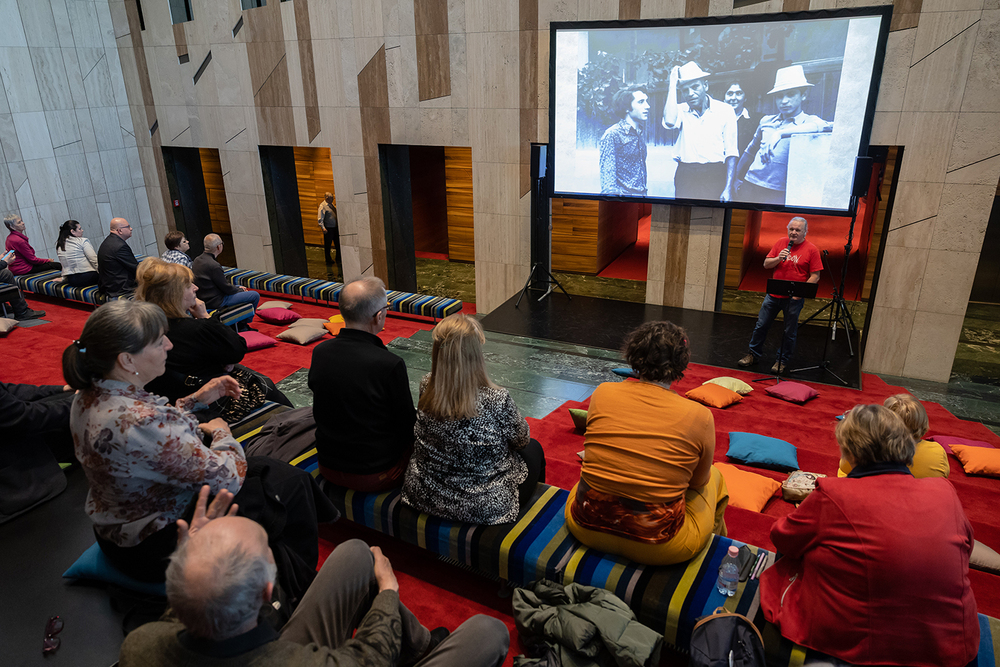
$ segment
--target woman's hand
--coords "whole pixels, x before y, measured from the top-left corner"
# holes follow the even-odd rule
[[[207,435],[212,435],[217,430],[223,430],[228,435],[232,435],[228,424],[223,418],[215,418],[208,422],[199,424],[199,428]]]
[[[222,516],[234,516],[239,508],[237,504],[230,505],[234,496],[229,490],[223,489],[218,493],[206,510],[207,500],[210,493],[210,487],[206,484],[201,487],[196,504],[195,512],[189,525],[185,520],[177,520],[178,536],[178,545],[182,544],[188,538],[204,527],[213,520]]]
[[[381,551],[379,547],[369,547],[374,559],[374,565],[373,570],[377,585],[380,591],[390,590],[398,592],[398,583],[389,560]]]
[[[224,375],[210,380],[192,395],[198,402],[207,405],[212,403],[226,396],[233,398],[239,398],[241,394],[241,390],[237,381],[229,375]]]
[[[208,318],[207,308],[204,302],[200,299],[196,299],[193,307],[188,310],[192,317],[199,319],[204,319]]]

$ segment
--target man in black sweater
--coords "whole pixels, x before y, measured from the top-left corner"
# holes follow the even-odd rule
[[[69,426],[69,414],[74,393],[66,386],[51,385],[41,386],[0,382],[0,500],[0,524],[53,497],[66,488],[66,480],[56,460],[74,461],[72,438]]]
[[[218,255],[222,252],[224,243],[218,234],[207,234],[204,239],[204,252],[192,261],[192,269],[194,276],[194,283],[198,288],[198,295],[211,310],[250,302],[255,310],[260,300],[260,293],[235,285],[226,279],[221,265],[217,260]]]
[[[126,242],[132,235],[132,226],[123,218],[114,218],[110,223],[110,233],[102,243],[98,251],[99,288],[109,299],[134,292],[136,288],[136,270],[139,262]]]
[[[415,414],[404,360],[388,350],[377,335],[384,327],[388,304],[384,285],[379,278],[365,277],[349,282],[340,292],[339,305],[346,326],[335,339],[319,344],[314,351],[307,383],[314,394],[313,411],[317,426],[316,439],[320,471],[332,483],[363,491],[376,491],[400,486],[412,451]]]

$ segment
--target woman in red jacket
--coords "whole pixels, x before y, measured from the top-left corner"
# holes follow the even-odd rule
[[[4,224],[9,231],[6,241],[6,250],[15,252],[12,259],[8,260],[10,271],[15,275],[24,275],[57,270],[61,270],[61,264],[50,259],[37,257],[24,232],[26,226],[21,217],[14,214],[8,214],[4,219]],[[58,277],[56,281],[62,281],[62,277]]]
[[[821,478],[816,489],[794,512],[775,523],[770,538],[783,557],[761,577],[761,603],[767,620],[779,626],[782,635],[801,645],[855,665],[965,666],[978,654],[979,632],[976,604],[967,573],[974,535],[953,486],[944,478],[914,479],[907,467],[913,459],[914,439],[900,418],[882,405],[864,405],[853,408],[835,430],[842,456],[854,466],[846,478]]]

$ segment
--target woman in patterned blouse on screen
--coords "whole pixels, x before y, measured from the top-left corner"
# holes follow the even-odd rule
[[[315,571],[317,552],[316,521],[331,521],[329,501],[317,489],[318,500],[311,497],[312,478],[305,472],[277,461],[261,458],[247,460],[241,445],[233,436],[227,423],[219,417],[200,425],[194,413],[224,396],[239,397],[238,382],[228,375],[212,379],[194,393],[168,405],[168,399],[146,392],[142,387],[164,372],[166,359],[172,345],[166,335],[168,320],[158,306],[146,302],[116,301],[100,306],[88,319],[78,340],[65,349],[62,370],[70,387],[78,390],[69,416],[76,456],[84,468],[90,487],[85,508],[94,523],[98,545],[111,564],[124,573],[144,581],[163,581],[167,558],[177,544],[176,520],[189,517],[197,493],[206,483],[214,495],[224,489],[234,493],[242,515],[260,522],[268,532],[281,575],[285,560],[296,570]],[[290,518],[282,528],[271,527],[265,519],[275,493]],[[313,528],[311,536],[299,529],[304,526]]]
[[[529,428],[507,391],[494,385],[488,378],[482,348],[485,338],[480,322],[464,314],[456,314],[443,319],[433,330],[432,371],[421,380],[413,454],[406,472],[402,495],[403,501],[418,509],[443,518],[489,525],[513,521],[531,497],[538,482],[544,480],[544,454],[539,443],[529,437]]]

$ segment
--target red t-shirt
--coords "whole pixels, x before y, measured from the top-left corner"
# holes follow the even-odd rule
[[[783,280],[799,282],[806,282],[811,273],[821,271],[823,267],[820,253],[817,247],[806,239],[799,244],[791,247],[789,256],[784,262],[780,262],[775,269],[772,277],[777,280]],[[776,258],[781,251],[788,247],[789,239],[785,237],[776,241],[766,258]],[[787,298],[780,295],[770,295],[776,298]]]

